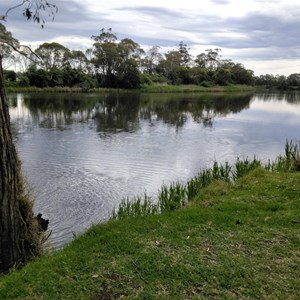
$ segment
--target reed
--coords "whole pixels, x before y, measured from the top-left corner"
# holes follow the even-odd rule
[[[111,220],[121,219],[138,216],[154,214],[160,214],[169,211],[180,209],[197,196],[202,190],[213,182],[219,180],[227,182],[233,182],[249,173],[256,168],[261,167],[271,172],[276,171],[300,171],[300,159],[299,142],[298,144],[292,141],[287,141],[285,147],[285,156],[279,155],[274,162],[269,161],[265,166],[254,155],[254,159],[245,158],[243,159],[237,158],[235,164],[231,165],[227,162],[222,164],[215,161],[212,167],[200,171],[199,174],[189,180],[184,184],[178,182],[173,183],[169,186],[163,185],[158,193],[158,199],[154,200],[145,194],[141,197],[135,197],[132,199],[123,199],[119,205],[118,209],[114,209],[111,218]]]
[[[285,155],[280,155],[273,161],[269,160],[265,167],[265,169],[269,170],[270,171],[300,171],[300,142],[298,141],[287,140],[285,144]]]
[[[261,166],[261,162],[259,160],[258,161],[254,155],[253,161],[248,158],[241,160],[238,157],[237,160],[235,163],[235,167],[232,174],[233,174],[234,181],[235,180],[247,174],[256,168]]]
[[[286,159],[287,163],[287,168],[289,168],[294,171],[300,171],[300,142],[286,141],[285,150]]]
[[[170,185],[169,187],[164,185],[161,189],[159,193],[158,200],[158,207],[160,212],[169,211],[171,211],[183,207],[187,201],[186,196],[186,187],[181,184],[178,182]]]
[[[115,208],[112,213],[111,220],[116,220],[125,219],[129,217],[133,217],[146,215],[157,214],[158,212],[158,208],[156,204],[154,204],[151,198],[145,194],[144,195],[143,197],[139,196],[135,197],[132,199],[127,198],[122,200],[117,210]]]

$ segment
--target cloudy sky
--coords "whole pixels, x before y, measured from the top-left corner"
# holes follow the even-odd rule
[[[173,0],[108,0],[104,1],[92,0],[49,0],[49,2],[57,5],[59,9],[54,22],[48,21],[44,29],[36,24],[25,21],[20,8],[10,11],[7,22],[3,23],[12,34],[23,43],[32,46],[39,45],[44,42],[56,41],[71,49],[79,49],[84,50],[92,45],[91,35],[98,35],[101,28],[112,28],[118,39],[130,38],[137,42],[146,50],[151,46],[158,45],[165,52],[176,48],[181,40],[188,45],[191,54],[196,55],[201,53],[210,48],[221,48],[221,53],[224,59],[231,59],[235,62],[243,63],[245,67],[254,71],[255,75],[272,74],[288,75],[292,73],[300,73],[300,0],[187,0],[183,1]],[[1,0],[0,9],[0,15],[4,14],[8,8],[23,1],[21,0]]]

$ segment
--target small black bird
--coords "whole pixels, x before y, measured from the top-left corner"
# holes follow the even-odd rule
[[[42,231],[46,231],[48,229],[49,221],[50,220],[42,218],[42,214],[40,213],[36,216],[37,222],[38,220],[39,227],[41,230]]]

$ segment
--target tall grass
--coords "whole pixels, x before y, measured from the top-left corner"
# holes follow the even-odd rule
[[[118,209],[114,209],[110,220],[122,219],[130,217],[139,216],[150,214],[157,214],[178,209],[184,206],[193,199],[207,186],[212,182],[216,180],[222,180],[228,182],[233,182],[239,178],[243,177],[251,171],[259,167],[262,167],[271,172],[274,171],[300,171],[300,144],[292,141],[287,141],[285,147],[285,155],[279,155],[273,162],[269,161],[265,166],[255,157],[252,159],[246,158],[242,159],[238,158],[233,166],[226,162],[222,164],[214,162],[212,167],[200,171],[198,175],[187,181],[186,185],[178,182],[173,183],[169,186],[163,185],[160,191],[159,191],[157,199],[153,199],[145,194],[143,197],[135,197],[132,199],[127,198],[120,203]]]
[[[255,156],[254,157],[252,160],[248,158],[241,160],[238,157],[237,160],[235,163],[235,167],[232,174],[233,174],[234,181],[235,180],[243,176],[248,173],[252,170],[256,168],[261,166],[261,162],[258,160],[257,160]]]
[[[300,171],[300,143],[298,140],[297,142],[293,141],[286,141],[285,148],[285,153],[283,157],[283,155],[279,155],[273,162],[269,161],[265,168],[270,171]]]
[[[7,86],[6,91],[10,93],[18,93],[16,92],[25,93],[82,93],[86,92],[93,93],[104,93],[120,91],[119,89],[105,88],[94,88],[88,89],[88,90],[82,87],[48,87],[40,88],[32,86],[30,87],[8,87]],[[123,93],[125,91],[123,90],[122,90]]]
[[[117,211],[114,209],[112,213],[111,219],[123,219],[128,217],[148,215],[151,214],[157,214],[158,212],[158,206],[153,203],[151,198],[145,194],[144,195],[143,197],[139,196],[135,197],[132,199],[127,198],[122,200],[119,206]]]
[[[211,92],[252,92],[256,89],[252,87],[244,85],[219,86],[206,87],[199,85],[178,85],[158,84],[154,84],[152,85],[142,85],[140,91],[146,93],[170,93],[179,92],[184,93]]]

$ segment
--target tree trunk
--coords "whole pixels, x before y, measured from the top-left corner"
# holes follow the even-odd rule
[[[20,205],[18,197],[20,191],[18,189],[23,187],[20,181],[19,163],[10,128],[10,120],[6,95],[5,91],[2,64],[2,60],[0,56],[0,157],[1,155],[0,164],[0,272],[6,271],[15,265],[24,260],[25,255],[20,236],[21,236],[21,225],[22,219],[20,211]]]

